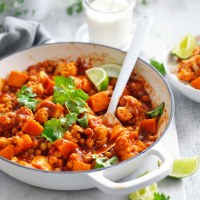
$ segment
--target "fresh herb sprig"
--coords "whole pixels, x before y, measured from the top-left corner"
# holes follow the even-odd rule
[[[150,59],[150,64],[155,68],[163,75],[165,75],[166,72],[164,67],[163,63],[159,63],[159,62],[153,59]]]
[[[118,158],[115,156],[111,157],[113,158],[108,159],[105,157],[99,157],[95,154],[94,153],[93,158],[95,161],[96,162],[94,167],[95,169],[98,168],[102,168],[110,166],[117,163]]]
[[[69,112],[73,112],[77,114],[78,115],[85,112],[89,112],[91,111],[86,102],[86,101],[89,97],[83,90],[77,89],[73,79],[72,77],[56,76],[54,80],[55,80],[54,92],[53,99],[54,102],[62,105],[66,104],[65,105]]]
[[[20,91],[16,94],[17,98],[17,101],[21,104],[19,105],[23,105],[27,107],[32,110],[36,110],[35,109],[37,105],[40,101],[34,98],[38,95],[34,93],[33,94],[32,88],[28,87],[25,85],[23,85]]]
[[[170,200],[170,198],[168,195],[166,198],[165,194],[161,193],[163,194],[158,193],[154,193],[154,200]]]
[[[80,14],[83,10],[82,0],[76,0],[76,3],[72,4],[72,5],[67,7],[66,9],[66,13],[71,16],[75,13]]]
[[[68,130],[69,127],[75,123],[77,119],[77,115],[73,113],[68,113],[65,118],[56,119],[54,118],[45,122],[44,127],[44,131],[42,132],[42,136],[46,138],[48,140],[52,142],[53,142],[58,139],[63,138],[64,132]]]
[[[157,106],[154,110],[150,111],[147,112],[148,116],[151,118],[155,118],[159,116],[164,112],[165,102],[163,102]]]
[[[47,121],[44,125],[44,130],[42,134],[43,137],[52,142],[56,140],[57,139],[62,138],[64,134],[69,128],[71,126],[77,122],[84,128],[88,128],[88,115],[87,113],[91,111],[86,102],[86,101],[89,97],[85,92],[81,90],[76,88],[76,86],[72,77],[56,76],[54,80],[55,80],[54,93],[53,97],[53,101],[62,105],[65,105],[66,107],[69,112],[65,117],[58,119],[52,119]],[[81,117],[80,119],[80,115],[81,113]]]

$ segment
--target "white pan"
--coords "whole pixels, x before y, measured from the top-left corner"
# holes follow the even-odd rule
[[[172,92],[164,78],[154,69],[142,60],[138,59],[135,69],[136,73],[145,79],[144,83],[154,105],[156,105],[164,101],[165,103],[165,110],[158,122],[158,132],[160,137],[154,144],[138,155],[134,157],[107,168],[93,170],[80,172],[62,172],[44,171],[25,167],[12,162],[4,158],[0,157],[0,170],[17,179],[32,185],[44,188],[58,190],[81,190],[96,187],[107,193],[115,195],[125,194],[144,187],[152,183],[160,180],[167,176],[172,166],[172,158],[160,143],[160,139],[163,137],[171,122],[174,110],[174,102]],[[59,43],[55,44],[50,44],[29,49],[16,53],[5,58],[0,61],[0,77],[6,77],[12,69],[20,71],[24,70],[29,66],[48,59],[56,59],[63,58],[71,60],[76,60],[79,56],[93,60],[95,66],[105,63],[111,63],[122,64],[125,56],[125,52],[115,49],[99,45],[78,43]],[[144,176],[125,182],[117,183],[116,181],[132,173],[143,165],[146,159],[152,155],[158,157],[158,159],[162,160],[162,165],[157,169]]]

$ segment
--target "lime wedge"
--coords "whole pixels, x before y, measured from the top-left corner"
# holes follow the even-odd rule
[[[200,156],[193,156],[195,157],[183,158],[174,160],[172,171],[170,172],[169,176],[175,178],[183,178],[189,176],[193,174],[198,170],[200,163]]]
[[[187,59],[188,58],[192,55],[193,51],[197,44],[195,37],[193,36],[189,33],[181,40],[181,41],[172,51],[171,53],[179,58],[183,59]]]
[[[157,183],[155,183],[151,185],[137,191],[130,193],[129,192],[128,198],[129,196],[129,200],[154,200],[154,193],[157,193],[158,191]]]
[[[109,77],[116,78],[118,77],[121,69],[121,66],[120,65],[112,64],[105,64],[100,66],[99,67],[103,69],[104,69]]]
[[[91,68],[85,71],[86,74],[90,80],[95,86],[98,90],[99,91],[101,91],[106,90],[109,84],[109,79],[107,74],[105,70],[101,68],[97,67],[93,67],[95,68]]]

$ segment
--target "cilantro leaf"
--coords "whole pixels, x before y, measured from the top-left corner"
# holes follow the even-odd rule
[[[70,95],[71,95],[70,92],[72,90],[74,90],[75,86],[75,85],[74,81],[72,77],[69,77],[67,78],[63,76],[55,76],[55,80],[54,78],[55,83],[54,90],[53,101],[56,103],[58,103],[62,105],[69,99],[71,98]]]
[[[93,160],[94,158],[96,162],[94,167],[95,169],[98,168],[102,168],[110,166],[116,163],[117,163],[118,158],[115,156],[111,157],[113,158],[108,159],[105,157],[97,157],[96,153],[94,156],[93,154]]]
[[[170,198],[168,195],[167,197],[162,193],[163,194],[155,193],[154,194],[154,200],[170,200]]]
[[[46,138],[48,140],[52,142],[53,142],[58,139],[62,138],[65,131],[65,128],[63,128],[62,123],[63,123],[61,119],[57,119],[53,118],[54,119],[48,120],[49,121],[45,122],[44,127],[44,131],[42,132],[42,136]]]
[[[83,7],[82,2],[81,0],[76,0],[77,2],[73,4],[66,8],[66,13],[71,16],[75,13],[79,14],[80,13],[83,11]]]
[[[154,110],[146,112],[148,113],[146,114],[148,114],[150,118],[154,118],[159,116],[164,112],[165,102],[163,102],[157,106]]]
[[[82,118],[78,119],[78,121],[81,127],[86,128],[88,127],[88,114],[85,114]]]
[[[78,115],[81,113],[85,112],[89,112],[90,110],[86,102],[85,102],[89,97],[83,90],[77,89],[74,87],[76,86],[72,77],[56,76],[55,79],[54,93],[53,98],[54,102],[59,103],[62,105],[66,104],[65,105],[69,111],[70,112],[74,112]]]
[[[18,97],[17,100],[20,104],[21,105],[23,105],[27,107],[32,110],[36,110],[35,109],[37,105],[40,101],[33,98],[37,96],[34,92],[33,94],[32,88],[28,87],[25,85],[23,85],[21,89],[16,95]]]
[[[163,63],[159,63],[158,61],[151,59],[150,60],[150,64],[155,68],[163,75],[165,75],[166,72],[164,67]]]
[[[61,122],[63,126],[67,129],[72,125],[75,123],[76,123],[77,118],[77,114],[73,113],[68,113],[65,118],[61,118]]]

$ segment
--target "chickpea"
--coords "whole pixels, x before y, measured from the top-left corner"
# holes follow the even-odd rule
[[[58,172],[61,171],[61,168],[58,168],[58,167],[53,170]]]
[[[54,153],[54,155],[58,158],[59,158],[63,155],[59,152],[61,151],[56,150]]]
[[[44,142],[40,144],[40,148],[43,152],[44,151],[47,149],[47,145],[46,142]]]
[[[68,161],[66,165],[67,167],[71,169],[73,166],[73,162],[69,161]]]
[[[41,155],[42,153],[41,149],[36,149],[35,152],[36,155]]]
[[[90,148],[94,145],[94,141],[92,139],[88,138],[86,141],[86,145]]]
[[[52,146],[52,143],[50,142],[47,143],[47,147],[49,150]]]
[[[57,161],[58,160],[57,157],[52,155],[52,156],[49,157],[49,163],[51,164],[55,164]]]

